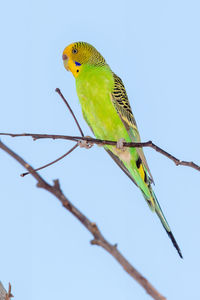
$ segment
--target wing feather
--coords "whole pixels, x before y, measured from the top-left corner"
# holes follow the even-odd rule
[[[132,112],[131,108],[125,88],[121,79],[114,73],[113,72],[114,84],[114,88],[111,94],[111,99],[114,105],[114,106],[118,113],[130,137],[133,142],[141,142],[140,137],[136,122]],[[148,165],[142,148],[137,148],[138,155],[139,155],[143,163],[149,174],[150,178],[151,181],[154,182]]]

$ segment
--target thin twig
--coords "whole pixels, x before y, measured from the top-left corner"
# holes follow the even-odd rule
[[[45,168],[54,164],[62,159],[68,155],[72,152],[79,146],[78,143],[74,146],[67,152],[66,153],[55,160],[38,168],[33,170],[35,171],[34,172],[41,170]],[[30,174],[30,172],[26,172],[19,175],[22,177],[23,177],[29,174]]]
[[[9,282],[9,286],[8,293],[6,295],[5,300],[11,300],[12,297],[14,297],[11,292],[11,285]]]
[[[83,138],[84,136],[84,134],[75,115],[72,110],[69,104],[61,92],[59,88],[56,88],[55,90],[60,96],[68,108],[73,117],[78,128],[82,136]]]
[[[37,182],[37,186],[44,189],[48,191],[56,197],[68,211],[70,211],[84,226],[93,236],[95,238],[91,241],[91,245],[92,244],[98,245],[102,247],[114,257],[129,275],[133,278],[145,289],[148,294],[152,296],[153,299],[158,300],[166,300],[166,298],[159,293],[150,283],[147,279],[142,276],[128,261],[119,251],[116,246],[109,243],[104,237],[98,228],[96,224],[92,222],[71,203],[66,197],[61,190],[60,185],[58,180],[54,180],[53,186],[48,183],[36,172],[35,172],[33,168],[17,154],[7,147],[4,143],[0,142],[0,148],[11,156],[20,163],[23,167],[27,169],[36,180]]]
[[[77,142],[83,140],[88,142],[89,143],[97,144],[102,145],[111,145],[116,146],[117,142],[116,141],[104,140],[97,139],[86,137],[73,136],[57,135],[40,134],[28,133],[19,134],[7,133],[0,133],[0,135],[2,135],[14,137],[18,137],[27,136],[31,137],[35,140],[47,138],[54,139],[63,139]],[[198,171],[200,171],[200,166],[195,163],[191,161],[184,161],[177,158],[164,150],[155,144],[151,141],[146,141],[148,142],[137,142],[139,143],[133,142],[124,142],[124,147],[137,147],[141,148],[142,147],[148,147],[152,148],[156,151],[165,156],[171,160],[178,166],[180,165],[190,167],[197,170]]]

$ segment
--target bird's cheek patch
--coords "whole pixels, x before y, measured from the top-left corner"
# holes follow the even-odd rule
[[[75,65],[77,66],[81,66],[81,64],[79,62],[75,61]]]
[[[70,64],[70,70],[76,79],[78,76],[82,66],[81,65],[79,62],[73,61],[71,59]]]
[[[65,68],[70,71],[72,71],[70,72],[74,75],[75,79],[79,74],[80,68],[81,68],[81,64],[70,59],[66,62],[65,60],[64,62]]]

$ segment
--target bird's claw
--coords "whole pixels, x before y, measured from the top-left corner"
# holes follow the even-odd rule
[[[79,147],[89,149],[95,144],[91,142],[89,142],[86,140],[79,140],[78,143]],[[89,136],[85,136],[85,138],[92,138]]]
[[[120,150],[125,151],[124,142],[126,142],[124,138],[122,138],[118,140],[116,146],[116,148]]]

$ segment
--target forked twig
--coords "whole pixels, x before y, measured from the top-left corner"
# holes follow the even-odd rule
[[[0,133],[0,135],[7,135],[13,137],[27,136],[31,136],[34,140],[45,138],[58,139],[64,139],[74,141],[78,143],[81,141],[85,141],[89,143],[95,144],[106,145],[112,145],[116,146],[117,142],[115,141],[106,140],[94,139],[89,137],[85,137],[80,125],[74,113],[69,104],[61,92],[59,88],[54,89],[60,96],[66,105],[72,115],[73,118],[81,134],[81,137],[73,136],[56,135],[40,134],[25,133],[21,134],[4,133]],[[195,169],[200,172],[200,166],[193,162],[185,161],[183,161],[177,158],[156,145],[151,141],[147,141],[149,142],[133,142],[129,143],[125,142],[123,147],[151,147],[151,148],[165,156],[171,160],[176,164],[176,166],[182,165],[183,166],[187,166]],[[37,171],[40,170],[53,164],[60,160],[67,155],[69,154],[67,153],[62,156],[54,161],[39,168],[35,170]],[[25,176],[29,173],[23,173],[25,174],[21,174],[21,176]],[[72,148],[72,150],[70,153],[75,149]]]
[[[99,245],[112,255],[129,275],[137,281],[153,299],[158,300],[166,300],[166,298],[162,295],[151,285],[149,281],[138,272],[128,261],[120,252],[115,245],[110,244],[104,237],[95,223],[92,222],[71,203],[63,193],[60,187],[58,180],[55,180],[53,186],[48,183],[22,158],[5,145],[4,143],[0,142],[0,148],[16,160],[35,178],[37,182],[37,186],[44,189],[48,191],[52,194],[61,202],[63,206],[75,216],[93,236],[95,238],[91,242],[91,244]]]
[[[66,153],[55,160],[38,168],[33,170],[35,171],[34,172],[41,170],[59,161],[68,155],[72,152],[79,146],[78,143],[74,146],[67,152]],[[22,177],[23,177],[29,174],[30,174],[30,172],[26,172],[19,175]]]
[[[14,297],[11,292],[11,284],[9,283],[8,293],[6,295],[5,300],[11,300],[12,297]]]
[[[75,136],[55,135],[27,133],[18,134],[8,133],[0,133],[0,135],[2,135],[14,137],[20,137],[27,136],[31,137],[35,140],[47,138],[54,139],[63,139],[77,142],[83,140],[88,142],[88,143],[92,142],[90,143],[101,145],[111,145],[116,146],[117,142],[116,141],[104,140],[97,139],[86,137]],[[152,148],[156,151],[165,156],[176,164],[176,166],[182,165],[183,166],[187,166],[197,170],[198,171],[200,171],[200,166],[195,163],[191,161],[184,161],[177,158],[158,146],[151,141],[146,141],[148,142],[142,142],[138,143],[134,142],[124,142],[124,147],[136,147],[134,148],[140,147],[138,148],[144,147],[148,147]]]
[[[80,132],[82,137],[84,137],[84,134],[76,117],[71,108],[69,104],[61,92],[59,88],[56,88],[55,91],[59,94],[61,98],[64,102],[72,115],[73,118]],[[38,171],[50,166],[54,164],[62,159],[68,155],[77,148],[79,144],[78,143],[73,147],[66,153],[55,160],[36,169],[33,171]],[[31,173],[27,172],[20,175],[21,176],[23,177]]]

